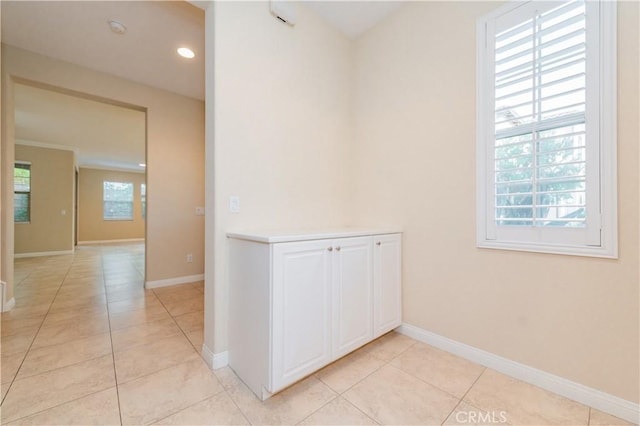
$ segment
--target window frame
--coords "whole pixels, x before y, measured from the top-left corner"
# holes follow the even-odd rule
[[[103,221],[133,221],[135,216],[134,208],[135,198],[135,184],[132,182],[126,182],[110,180],[103,180],[103,192],[102,196],[103,212]],[[106,217],[105,202],[112,202],[115,200],[105,200],[105,183],[114,183],[127,185],[131,185],[131,201],[125,201],[131,204],[131,217],[118,217],[110,218]]]
[[[32,187],[32,163],[27,161],[20,161],[16,160],[14,163],[14,171],[13,175],[14,183],[13,182],[14,190],[14,224],[31,224],[31,215]],[[17,165],[24,165],[28,166],[29,174],[29,191],[15,191],[15,170]],[[28,196],[27,213],[27,221],[16,221],[15,214],[15,194],[25,194]]]
[[[588,137],[596,137],[597,151],[587,149],[588,167],[593,167],[594,161],[599,169],[599,180],[596,187],[596,195],[587,186],[587,197],[594,195],[599,212],[588,211],[589,223],[599,222],[599,229],[585,229],[585,243],[577,243],[563,236],[570,229],[562,228],[544,229],[543,233],[535,232],[543,227],[528,227],[545,240],[533,240],[523,233],[513,232],[508,235],[499,236],[491,231],[500,227],[495,223],[494,196],[494,165],[495,139],[494,132],[495,112],[493,86],[493,66],[488,47],[491,22],[505,14],[532,3],[512,1],[477,19],[476,105],[477,155],[476,245],[480,248],[510,250],[611,258],[618,258],[617,225],[617,131],[616,126],[617,108],[616,3],[607,1],[587,2],[592,4],[597,3],[598,13],[595,17],[592,13],[587,15],[587,56],[595,51],[599,56],[599,61],[587,61],[587,91],[597,90],[599,101],[596,105],[589,104],[588,108],[596,108],[595,115],[597,119],[595,135],[588,131]],[[599,244],[590,246],[586,234],[594,236],[594,232],[599,233]],[[596,65],[597,81],[590,80],[589,71]],[[593,114],[588,114],[586,123],[593,123]],[[596,42],[597,48],[588,47]],[[592,29],[595,22],[597,29]]]

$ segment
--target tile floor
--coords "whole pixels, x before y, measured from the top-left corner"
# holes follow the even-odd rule
[[[143,248],[141,244],[81,246],[74,255],[16,260],[16,308],[2,315],[2,391],[1,424],[65,425],[69,424],[182,425],[211,424],[285,424],[324,425],[391,424],[445,425],[467,424],[580,425],[623,425],[624,421],[501,374],[396,333],[386,335],[266,401],[261,403],[228,367],[212,372],[199,356],[203,338],[203,282],[151,290],[143,289]]]

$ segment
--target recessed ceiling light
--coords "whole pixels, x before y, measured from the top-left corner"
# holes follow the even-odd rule
[[[117,34],[123,34],[125,33],[127,29],[125,25],[118,21],[113,20],[109,20],[108,23],[109,26],[112,31]]]
[[[185,47],[181,47],[177,49],[177,53],[182,57],[190,59],[195,57],[195,53],[190,49]]]
[[[141,167],[146,167],[146,164],[142,163],[137,164]]]

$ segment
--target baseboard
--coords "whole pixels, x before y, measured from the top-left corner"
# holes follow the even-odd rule
[[[72,249],[73,250],[55,251],[40,252],[22,253],[16,253],[14,254],[14,258],[22,258],[37,257],[52,256],[63,255],[74,254],[74,250]]]
[[[192,283],[204,280],[204,274],[199,274],[195,275],[185,276],[173,278],[161,280],[147,281],[145,283],[145,288],[150,289],[163,287],[181,284]]]
[[[225,351],[220,353],[214,354],[213,355],[212,365],[214,370],[222,368],[227,366],[228,364],[228,353],[229,352]]]
[[[124,239],[102,240],[77,241],[77,245],[89,245],[102,244],[121,243],[140,242],[144,242],[146,238],[135,238],[133,239]]]
[[[214,370],[222,368],[228,365],[228,350],[220,353],[214,353],[203,343],[202,351],[202,355],[209,367]]]
[[[404,323],[396,331],[425,343],[500,372],[511,377],[518,379],[615,416],[633,423],[638,424],[640,419],[640,405],[601,391],[502,357],[431,332],[409,324]]]
[[[11,299],[5,302],[3,300],[2,308],[2,312],[6,312],[11,310],[15,305],[16,301],[15,302],[15,298],[12,297]]]
[[[15,298],[11,298],[10,300],[6,300],[6,292],[7,286],[6,282],[2,281],[0,281],[0,312],[5,312],[11,310],[15,305]]]

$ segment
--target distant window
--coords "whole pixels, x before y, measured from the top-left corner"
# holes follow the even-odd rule
[[[104,220],[133,220],[133,187],[134,189],[133,183],[110,182],[106,181],[103,184],[103,199],[104,213],[103,211]]]
[[[31,184],[31,164],[27,163],[15,163],[14,170],[14,221],[17,223],[30,223],[30,206]]]
[[[146,217],[146,184],[142,182],[141,187],[141,200],[142,214],[142,218],[145,219]]]

